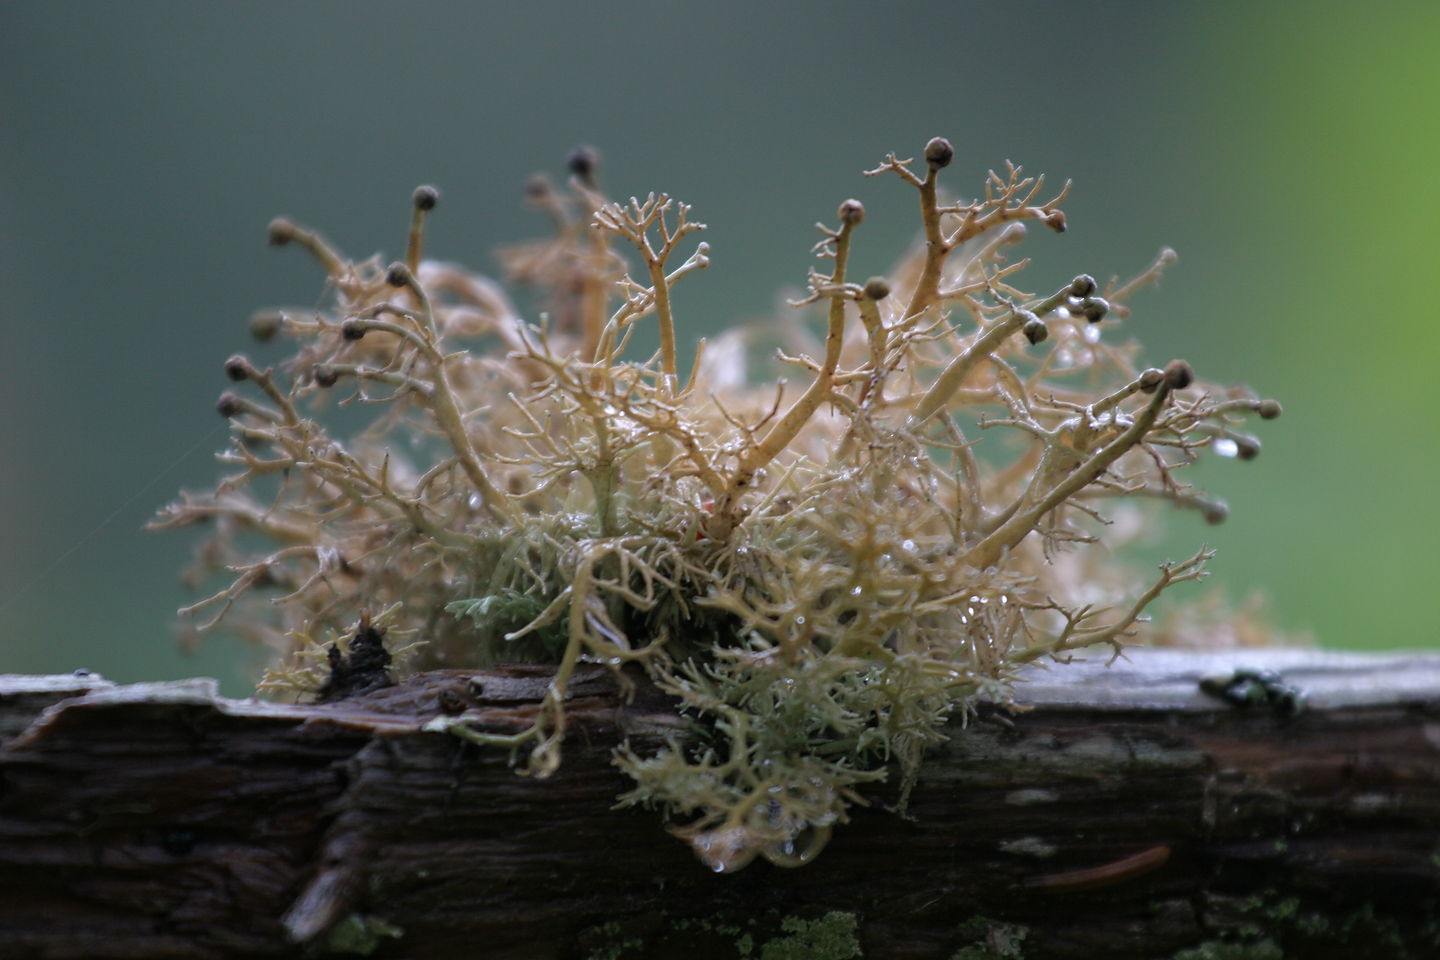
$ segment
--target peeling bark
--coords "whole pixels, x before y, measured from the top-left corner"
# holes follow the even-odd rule
[[[1026,958],[1161,957],[1220,939],[1248,945],[1252,956],[1440,956],[1440,656],[1357,656],[1286,650],[1202,654],[1138,650],[1110,669],[1094,662],[1032,672],[1016,711],[989,706],[933,753],[911,798],[910,819],[884,812],[894,787],[876,790],[815,863],[789,872],[760,862],[732,876],[710,875],[651,813],[610,809],[628,783],[610,765],[610,750],[625,736],[643,748],[675,723],[667,700],[645,687],[627,704],[603,669],[579,673],[572,685],[565,764],[549,781],[516,776],[504,751],[477,749],[418,728],[438,714],[467,713],[483,729],[513,733],[528,724],[547,682],[543,667],[438,672],[332,703],[292,706],[219,698],[211,681],[116,686],[96,677],[0,677],[0,956],[12,958],[294,957],[367,952],[376,957],[598,958],[739,957],[746,937],[754,956],[845,957],[850,936],[866,958],[1021,956]],[[1308,697],[1295,717],[1260,697],[1246,708],[1200,691],[1201,677],[1271,669]]]

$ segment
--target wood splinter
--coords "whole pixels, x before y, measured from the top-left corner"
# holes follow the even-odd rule
[[[1025,887],[1052,893],[1076,892],[1112,886],[1146,874],[1164,865],[1170,859],[1171,847],[1159,845],[1136,854],[1101,866],[1068,872],[1044,875],[1028,878],[1024,882]]]

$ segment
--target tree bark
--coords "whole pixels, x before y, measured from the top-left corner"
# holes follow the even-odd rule
[[[644,686],[626,703],[604,669],[580,671],[573,686],[564,766],[548,781],[517,776],[507,754],[418,729],[437,714],[465,712],[479,728],[511,733],[529,723],[548,678],[542,667],[436,672],[334,703],[293,706],[219,698],[209,680],[117,686],[96,677],[0,677],[0,958],[205,958],[339,955],[594,960],[738,958],[1143,958],[1221,956],[1440,957],[1440,655],[1361,656],[1302,650],[1235,650],[1211,654],[1136,649],[1112,667],[1089,662],[1032,671],[1013,708],[988,705],[930,755],[905,818],[885,810],[895,787],[876,789],[814,863],[791,871],[758,862],[733,875],[712,875],[649,812],[611,809],[628,782],[610,765],[611,750],[626,737],[643,750],[675,722],[667,699]]]

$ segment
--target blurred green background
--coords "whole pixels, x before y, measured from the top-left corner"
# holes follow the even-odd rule
[[[614,0],[606,4],[5,2],[0,64],[0,672],[98,670],[117,680],[217,674],[232,695],[248,691],[256,656],[220,639],[185,657],[172,644],[173,609],[188,599],[175,578],[192,540],[138,529],[179,488],[213,481],[224,426],[213,411],[224,357],[239,348],[273,360],[247,341],[245,320],[256,306],[315,302],[320,275],[300,254],[265,248],[264,225],[279,212],[319,228],[352,254],[401,250],[410,189],[427,181],[444,189],[426,252],[492,270],[495,245],[544,232],[519,190],[531,171],[562,172],[566,150],[582,141],[602,148],[610,192],[671,191],[709,223],[714,265],[682,291],[678,306],[697,332],[770,311],[780,290],[803,283],[814,224],[852,194],[870,207],[860,271],[883,271],[914,230],[913,194],[897,182],[859,177],[889,150],[914,155],[936,133],[957,145],[948,183],[962,193],[1007,158],[1075,182],[1065,237],[1035,237],[1028,287],[1044,290],[1077,272],[1133,274],[1169,244],[1182,256],[1160,289],[1141,296],[1129,327],[1153,362],[1184,355],[1206,379],[1248,382],[1286,405],[1255,463],[1210,463],[1198,478],[1233,508],[1223,528],[1177,515],[1167,540],[1136,560],[1182,554],[1204,539],[1219,549],[1213,578],[1238,598],[1263,587],[1276,621],[1338,647],[1434,646],[1437,510],[1437,267],[1440,5],[1038,2],[925,4],[899,8],[864,2],[684,4]]]

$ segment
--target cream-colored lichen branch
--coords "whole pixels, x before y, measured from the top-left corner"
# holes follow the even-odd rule
[[[704,224],[688,220],[689,206],[682,203],[675,205],[668,195],[651,193],[643,203],[633,197],[626,206],[610,203],[595,212],[595,227],[614,233],[630,242],[640,253],[650,281],[650,287],[640,287],[627,276],[621,281],[626,290],[625,304],[602,335],[602,339],[651,312],[656,314],[660,331],[661,365],[668,392],[673,396],[678,388],[678,357],[675,328],[671,305],[670,288],[675,281],[692,270],[707,266],[708,245],[701,244],[694,256],[672,274],[667,272],[666,265],[681,239],[689,233],[705,229]],[[653,243],[650,236],[652,229],[659,234],[659,245]],[[675,221],[672,227],[668,214],[674,206]]]
[[[938,194],[938,173],[953,161],[954,149],[946,139],[937,137],[927,143],[924,152],[926,173],[923,179],[910,170],[911,159],[899,160],[892,152],[877,168],[864,172],[867,177],[891,171],[919,189],[922,227],[925,241],[922,269],[904,313],[908,317],[917,316],[933,308],[943,300],[940,286],[947,258],[958,247],[1001,223],[1038,218],[1057,232],[1065,230],[1065,218],[1060,208],[1071,188],[1069,180],[1057,195],[1039,205],[1031,204],[1044,187],[1044,178],[1021,178],[1021,167],[1007,162],[1005,178],[990,170],[984,186],[985,200],[969,204],[941,205]],[[955,218],[960,221],[947,229],[947,218]]]
[[[819,224],[827,239],[822,242],[834,245],[828,252],[834,263],[831,275],[823,281],[833,291],[828,293],[829,304],[824,346],[824,358],[810,385],[758,441],[744,449],[715,504],[716,521],[711,525],[711,535],[720,540],[726,540],[740,518],[740,499],[752,487],[757,473],[790,446],[815,413],[830,397],[844,342],[844,300],[840,293],[845,283],[852,233],[864,218],[864,208],[858,201],[851,199],[844,202],[839,209],[840,228],[833,231]]]
[[[1051,198],[1016,166],[987,175],[974,202],[942,200],[940,178],[955,156],[946,139],[926,143],[923,176],[892,154],[879,166],[919,190],[921,246],[886,275],[855,281],[850,266],[865,206],[846,199],[814,250],[829,267],[812,271],[777,362],[804,379],[796,393],[782,376],[750,378],[738,345],[763,331],[729,331],[706,343],[679,323],[674,285],[710,264],[705,243],[674,263],[698,223],[664,193],[615,204],[602,193],[594,150],[572,153],[567,188],[534,179],[525,192],[554,225],[554,237],[509,248],[502,255],[512,281],[540,288],[547,312],[529,324],[499,282],[424,257],[424,229],[440,198],[429,186],[415,191],[401,259],[355,261],[287,219],[271,223],[271,242],[303,247],[321,264],[333,302],[323,309],[266,309],[251,321],[257,339],[293,339],[292,355],[268,368],[237,354],[224,371],[254,393],[225,392],[218,405],[233,433],[220,462],[231,471],[211,492],[183,495],[154,526],[207,526],[191,577],[210,594],[185,610],[277,648],[266,688],[304,692],[322,685],[327,652],[356,632],[386,630],[406,670],[519,661],[549,664],[554,672],[533,716],[498,729],[464,713],[437,717],[428,728],[512,751],[522,772],[551,775],[572,745],[565,707],[577,665],[603,662],[628,686],[644,678],[673,696],[685,719],[668,746],[645,757],[625,747],[614,760],[635,782],[622,802],[657,807],[711,869],[736,870],[757,857],[796,867],[816,857],[868,785],[897,767],[905,797],[948,720],[982,699],[1005,700],[1024,665],[1102,648],[1112,656],[1139,637],[1147,607],[1171,586],[1203,576],[1205,549],[1146,583],[1113,562],[1121,528],[1107,517],[1164,501],[1222,521],[1227,508],[1181,482],[1179,469],[1203,454],[1253,460],[1261,447],[1240,420],[1279,416],[1276,401],[1200,383],[1182,360],[1147,368],[1113,329],[1174,256],[1169,250],[1131,281],[1100,289],[1089,274],[1047,280],[1040,297],[1019,287],[1028,261],[1010,259],[1030,219],[1063,231],[1065,188]],[[369,411],[358,430],[334,432],[337,405]],[[641,320],[655,316],[659,351],[645,356]],[[681,355],[693,341],[694,365],[682,382]]]

